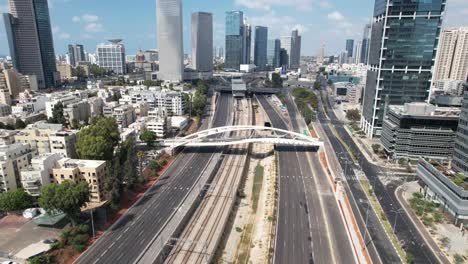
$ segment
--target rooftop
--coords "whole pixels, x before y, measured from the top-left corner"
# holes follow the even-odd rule
[[[58,161],[59,166],[63,169],[68,168],[74,168],[78,167],[83,168],[93,168],[98,167],[106,163],[106,161],[94,160],[82,160],[66,158],[62,159]]]
[[[407,103],[404,105],[393,105],[389,106],[390,110],[400,115],[407,116],[426,117],[430,117],[459,118],[461,112],[460,108],[452,107],[438,107],[434,105],[426,103]]]

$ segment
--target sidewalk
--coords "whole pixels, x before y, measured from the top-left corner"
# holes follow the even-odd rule
[[[408,204],[403,196],[403,190],[401,185],[396,190],[396,196],[398,201],[404,210],[406,214],[411,220],[414,225],[417,229],[419,233],[423,238],[426,243],[434,253],[440,263],[444,263],[449,264],[451,263],[442,251],[429,233],[424,225],[415,214]]]

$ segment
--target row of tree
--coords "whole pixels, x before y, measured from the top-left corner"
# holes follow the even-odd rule
[[[209,89],[209,85],[206,81],[200,80],[197,82],[197,86],[195,94],[190,102],[191,104],[191,109],[193,114],[199,117],[203,115],[206,104],[207,98],[207,94]]]
[[[307,124],[310,124],[311,122],[316,120],[316,111],[318,107],[318,99],[315,93],[301,87],[300,87],[293,89],[292,93],[295,98],[295,102],[299,110],[303,116]]]

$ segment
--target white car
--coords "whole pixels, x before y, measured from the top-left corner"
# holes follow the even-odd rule
[[[11,261],[5,261],[1,262],[1,264],[18,264],[18,263]]]
[[[38,215],[39,214],[39,210],[36,208],[30,208],[26,209],[23,213],[23,217],[27,219],[31,219]]]

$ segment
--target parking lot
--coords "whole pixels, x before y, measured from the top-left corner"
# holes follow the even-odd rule
[[[21,216],[13,215],[9,215],[0,219],[0,252],[14,255],[24,248],[30,245],[49,238],[58,238],[60,229],[44,227],[40,227],[33,223],[32,219],[27,219]]]

